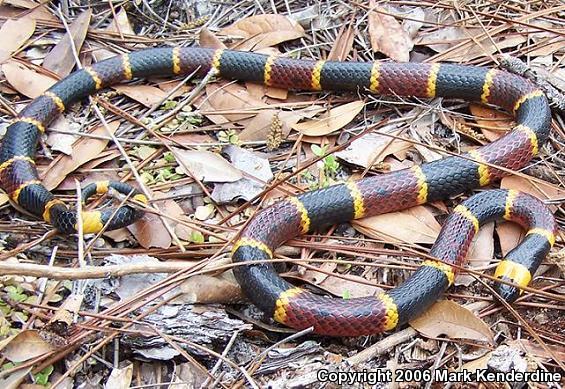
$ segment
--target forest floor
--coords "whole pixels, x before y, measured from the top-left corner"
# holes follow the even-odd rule
[[[0,388],[131,388],[266,387],[470,387],[477,377],[449,376],[458,372],[555,372],[554,378],[510,383],[498,376],[495,387],[561,387],[565,381],[565,237],[565,152],[565,6],[560,1],[300,1],[86,1],[36,2],[32,0],[4,0],[0,5],[0,137],[23,107],[73,70],[119,54],[152,47],[194,46],[235,49],[312,60],[359,61],[442,62],[492,67],[520,73],[539,85],[551,100],[553,118],[549,140],[527,167],[488,186],[529,192],[547,203],[560,225],[555,244],[528,287],[514,304],[502,304],[492,289],[494,268],[525,234],[514,223],[494,222],[482,227],[471,246],[466,267],[460,270],[454,285],[422,316],[391,332],[369,336],[336,338],[313,335],[309,329],[297,332],[278,324],[246,300],[232,273],[230,249],[242,228],[257,212],[283,197],[368,176],[375,176],[473,150],[497,139],[512,128],[513,117],[497,108],[455,99],[426,99],[358,93],[292,91],[211,77],[150,77],[116,85],[78,103],[51,125],[39,144],[36,162],[43,184],[70,206],[75,206],[79,187],[100,180],[129,181],[150,198],[149,204],[131,203],[147,212],[132,226],[99,234],[59,235],[50,225],[14,208],[5,194],[0,194]],[[287,281],[317,293],[344,299],[379,294],[405,281],[426,257],[449,213],[473,193],[335,226],[291,240],[275,252],[276,267]],[[111,193],[83,207],[94,208],[130,200]]]

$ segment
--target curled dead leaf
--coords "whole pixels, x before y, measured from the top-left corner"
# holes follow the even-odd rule
[[[452,301],[446,300],[442,300],[437,302],[425,312],[415,319],[411,320],[409,325],[425,336],[435,338],[441,335],[446,335],[450,338],[465,339],[470,339],[480,341],[485,341],[494,344],[494,340],[493,335],[488,325],[471,311],[464,307]]]

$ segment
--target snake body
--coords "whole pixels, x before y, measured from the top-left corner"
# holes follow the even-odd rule
[[[451,157],[414,167],[289,197],[258,213],[241,232],[233,247],[233,262],[261,261],[235,267],[235,274],[245,293],[256,305],[279,322],[298,329],[313,326],[316,333],[340,336],[371,334],[393,329],[426,309],[454,280],[455,266],[462,263],[472,238],[482,223],[498,218],[514,221],[527,228],[527,236],[497,267],[495,277],[518,285],[498,284],[497,291],[510,302],[520,294],[519,286],[526,286],[540,262],[548,253],[555,240],[556,223],[550,211],[535,197],[513,191],[493,190],[475,195],[457,207],[447,220],[430,254],[438,260],[426,260],[406,283],[388,292],[372,297],[349,299],[337,299],[322,297],[293,286],[280,278],[271,264],[264,262],[273,257],[274,249],[292,237],[314,231],[328,225],[403,209],[456,195],[472,189],[487,186],[506,174],[500,167],[513,170],[522,169],[537,153],[549,135],[551,115],[547,99],[531,82],[501,70],[451,64],[311,61],[220,49],[190,48],[154,48],[118,56],[77,71],[57,83],[25,108],[8,128],[0,152],[0,184],[13,201],[25,210],[50,223],[63,234],[77,231],[77,215],[44,187],[38,177],[34,160],[38,137],[55,117],[76,101],[118,82],[154,75],[182,76],[193,73],[201,77],[212,69],[223,78],[262,83],[268,86],[302,90],[344,90],[403,96],[460,98],[499,106],[515,114],[516,126],[507,135],[487,145],[457,157]],[[102,228],[115,229],[132,223],[140,214],[127,204],[117,209],[82,212],[83,232],[99,232]],[[102,182],[88,185],[83,191],[83,198],[112,188],[146,202],[145,196],[124,183]]]

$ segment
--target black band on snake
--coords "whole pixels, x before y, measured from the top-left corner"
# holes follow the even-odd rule
[[[511,132],[494,142],[458,157],[450,157],[418,166],[287,198],[262,211],[242,230],[233,250],[234,262],[272,259],[274,249],[290,238],[340,222],[403,209],[448,197],[491,184],[507,173],[491,165],[513,170],[521,169],[536,155],[548,137],[551,118],[548,102],[543,93],[527,80],[500,70],[460,65],[380,62],[341,62],[301,60],[244,52],[198,48],[158,48],[134,52],[106,60],[71,74],[30,103],[9,126],[0,151],[0,183],[13,202],[34,215],[50,223],[63,234],[77,231],[77,214],[55,197],[41,184],[35,166],[34,157],[39,136],[54,118],[75,102],[101,89],[125,80],[156,75],[181,76],[194,73],[201,78],[212,69],[222,78],[262,83],[268,86],[302,90],[348,90],[387,95],[458,98],[496,105],[514,114],[516,125]],[[235,274],[245,293],[256,305],[282,323],[298,329],[314,326],[315,333],[342,336],[369,334],[390,330],[406,322],[427,308],[453,281],[456,269],[449,264],[461,265],[474,234],[482,223],[498,218],[514,221],[527,228],[527,236],[498,266],[494,276],[522,287],[528,284],[534,271],[555,242],[556,223],[550,211],[535,197],[513,191],[494,190],[478,194],[457,207],[445,224],[430,254],[439,260],[426,260],[405,284],[379,296],[356,299],[332,299],[316,295],[291,285],[280,278],[269,263],[260,263],[235,267]],[[117,210],[87,211],[82,214],[84,233],[119,228],[134,222],[140,215],[133,207],[126,205]],[[125,183],[103,182],[84,187],[84,198],[112,188],[145,203],[146,197]],[[499,284],[496,289],[509,302],[521,293],[518,287]]]

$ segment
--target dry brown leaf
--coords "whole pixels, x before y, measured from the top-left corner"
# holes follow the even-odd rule
[[[559,200],[565,198],[565,190],[556,187],[548,183],[539,183],[529,179],[517,176],[506,176],[501,181],[500,187],[504,189],[511,189],[527,193],[542,200]],[[555,206],[549,205],[550,208],[556,210]]]
[[[17,90],[20,93],[31,98],[35,98],[39,96],[57,82],[57,80],[51,77],[36,72],[13,60],[10,60],[2,65],[2,70],[6,78],[13,88]]]
[[[217,276],[203,275],[196,275],[191,277],[181,284],[180,288],[182,295],[176,298],[171,302],[177,304],[181,303],[190,304],[198,303],[203,304],[230,304],[242,300],[243,295],[241,290],[231,271],[224,272]]]
[[[54,132],[56,131],[50,131],[46,143],[51,146],[51,150],[59,151],[63,153],[68,155],[72,154],[72,146],[77,139],[77,135],[73,135],[68,133]],[[70,124],[68,120],[65,116],[61,115],[55,119],[55,121],[50,124],[50,129],[53,130],[54,129],[66,131],[70,131]]]
[[[129,21],[126,11],[122,8],[117,14],[115,19],[109,24],[105,31],[118,33],[132,35],[132,36],[136,35]],[[101,61],[115,56],[116,53],[106,49],[102,48],[91,51],[96,61]]]
[[[481,370],[486,370],[488,366],[488,362],[490,359],[492,355],[492,351],[491,351],[482,356],[481,357],[463,364],[457,371],[466,371],[474,373],[475,372],[480,369]]]
[[[127,228],[134,236],[139,244],[145,249],[154,248],[161,248],[165,249],[170,247],[172,243],[172,239],[159,216],[153,213],[145,212],[141,218],[131,225],[127,226]]]
[[[62,78],[68,75],[76,65],[71,44],[71,37],[78,54],[80,52],[88,30],[92,13],[92,10],[89,8],[78,16],[69,27],[69,30],[54,48],[45,56],[43,63],[43,67],[53,72]]]
[[[220,30],[220,34],[235,38],[243,38],[243,41],[239,42],[232,47],[241,50],[255,50],[276,45],[283,42],[299,38],[305,35],[304,30],[299,24],[280,14],[261,14],[242,19],[230,26]]]
[[[472,267],[482,267],[488,265],[491,261],[494,255],[494,240],[493,236],[494,230],[494,222],[490,222],[482,226],[478,233],[475,237],[468,251],[467,258],[472,261],[469,266]],[[476,280],[471,274],[462,273],[457,276],[455,280],[455,285],[462,285],[469,286]]]
[[[264,96],[267,96],[274,99],[281,100],[286,100],[288,96],[289,92],[287,89],[272,87],[250,82],[246,82],[245,86],[252,97],[258,100],[262,100]]]
[[[26,16],[15,20],[10,19],[4,22],[0,29],[0,35],[2,38],[2,43],[0,47],[0,63],[2,63],[8,59],[13,53],[26,43],[28,39],[32,36],[35,30],[36,24],[34,19],[28,16]]]
[[[354,119],[364,107],[364,101],[358,100],[331,109],[322,117],[292,125],[291,128],[300,132],[304,135],[311,136],[324,136],[342,128]]]
[[[279,111],[274,109],[264,110],[260,112],[246,124],[244,129],[239,133],[239,139],[243,141],[265,141],[267,138],[270,132],[273,121],[274,115],[278,113],[278,117],[282,123],[282,138],[286,139],[290,131],[291,126],[295,124],[300,120],[304,118],[310,118],[323,110],[322,106],[311,106],[303,109],[290,111]]]
[[[525,350],[529,354],[548,360],[553,359],[553,356],[543,347],[538,344],[531,341],[527,339],[513,339],[508,341],[508,346],[521,350]],[[560,361],[565,361],[565,349],[559,345],[546,344],[546,347],[550,348]]]
[[[505,135],[512,127],[513,118],[510,115],[486,106],[477,104],[472,104],[469,106],[471,114],[475,117],[475,121],[481,126],[482,126],[481,131],[486,138],[491,142]],[[494,129],[487,129],[492,128]]]
[[[348,298],[357,298],[371,296],[376,296],[383,292],[382,288],[372,285],[366,284],[367,280],[360,276],[352,275],[348,275],[347,279],[343,279],[335,276],[329,276],[320,283],[319,286],[337,296]]]
[[[565,45],[565,40],[561,37],[555,37],[552,41],[552,43],[545,43],[536,47],[531,51],[527,54],[531,57],[546,56],[553,54],[558,51],[563,49]]]
[[[349,163],[368,168],[383,161],[388,156],[394,154],[404,153],[412,147],[411,143],[403,140],[393,139],[389,136],[384,135],[380,133],[369,133],[352,142],[344,149],[334,154],[339,158]],[[382,132],[393,135],[399,135],[402,130],[394,127],[389,130],[384,128],[378,130]]]
[[[15,336],[6,344],[1,349],[2,355],[12,362],[23,362],[42,355],[55,351],[55,348],[40,337],[39,332],[35,330],[24,330]]]
[[[16,371],[8,376],[0,379],[0,387],[4,389],[22,389],[21,384],[34,367],[28,367],[30,368],[23,369]]]
[[[100,153],[104,150],[109,142],[107,139],[98,139],[87,137],[78,140],[74,145],[72,155],[59,157],[55,161],[46,172],[43,172],[43,183],[49,190],[53,190],[64,180],[67,175],[85,163],[99,157]],[[106,129],[101,125],[92,131],[92,135],[104,136],[108,135]],[[108,128],[113,134],[119,126],[119,121],[115,121],[108,124]]]
[[[518,225],[513,223],[507,222],[501,222],[496,227],[497,234],[499,238],[501,249],[502,255],[505,256],[513,249],[518,245],[525,233],[522,228]]]
[[[383,53],[392,59],[401,62],[408,62],[410,53],[414,45],[408,33],[403,29],[401,24],[392,16],[380,12],[387,12],[382,7],[378,7],[376,0],[371,0],[369,4],[371,9],[368,19],[370,41],[373,51],[378,51]]]
[[[10,199],[9,196],[4,193],[0,193],[0,206],[1,206],[8,203]]]
[[[470,339],[480,341],[485,341],[494,344],[494,340],[493,335],[488,325],[471,311],[452,301],[446,300],[442,300],[437,302],[431,307],[418,317],[409,322],[410,326],[425,336],[433,338],[437,338],[441,335],[446,335],[450,338],[462,339]]]
[[[482,37],[481,39],[477,39],[468,45],[464,45],[460,48],[448,52],[447,56],[442,57],[441,61],[452,61],[464,63],[467,63],[475,59],[487,57],[495,54],[501,50],[515,47],[527,41],[526,36],[505,34],[505,35],[494,39],[494,45],[490,38],[492,37]]]
[[[199,43],[201,47],[218,49],[222,49],[227,48],[220,39],[206,27],[204,27],[200,30],[199,37]]]
[[[104,388],[109,389],[126,389],[130,388],[131,383],[133,375],[133,365],[131,363],[122,368],[114,368],[104,386]]]
[[[333,61],[344,61],[348,56],[352,48],[355,35],[354,23],[344,23],[340,29],[337,37],[332,46],[332,48],[326,60]]]
[[[109,31],[118,32],[122,34],[132,35],[136,35],[127,15],[127,11],[123,8],[117,13],[116,17],[107,29]]]
[[[114,89],[149,108],[150,108],[163,101],[167,97],[167,93],[160,89],[156,87],[148,85],[118,85],[113,87]]]
[[[200,110],[211,112],[204,115],[216,124],[222,124],[231,121],[237,121],[243,119],[252,117],[257,114],[256,109],[258,108],[269,107],[265,103],[252,97],[245,87],[235,84],[230,84],[223,86],[215,84],[209,84],[206,88],[207,100],[206,98],[205,103],[200,105]],[[212,114],[213,111],[224,111],[222,114]],[[224,113],[227,111],[232,111],[235,113]]]
[[[57,23],[61,22],[44,4],[40,4],[32,0],[4,0],[0,2],[0,6],[12,6],[18,8],[29,10],[29,13],[25,12],[26,16],[31,18],[35,20],[47,21]],[[16,10],[15,16],[19,16],[23,12]]]
[[[243,174],[229,162],[218,154],[209,151],[191,150],[186,150],[178,148],[172,148],[174,154],[182,170],[189,169],[191,174],[197,179],[206,182],[234,182],[244,177]]]
[[[435,29],[430,32],[424,33],[420,33],[416,40],[415,44],[426,46],[439,53],[444,52],[464,41],[468,40],[473,37],[483,32],[481,28],[472,28],[457,26],[449,26],[451,27],[446,27]]]
[[[430,210],[423,206],[417,206],[406,210],[379,215],[352,221],[352,226],[360,232],[368,236],[377,239],[381,239],[390,242],[395,242],[431,244],[437,239],[441,227]]]

